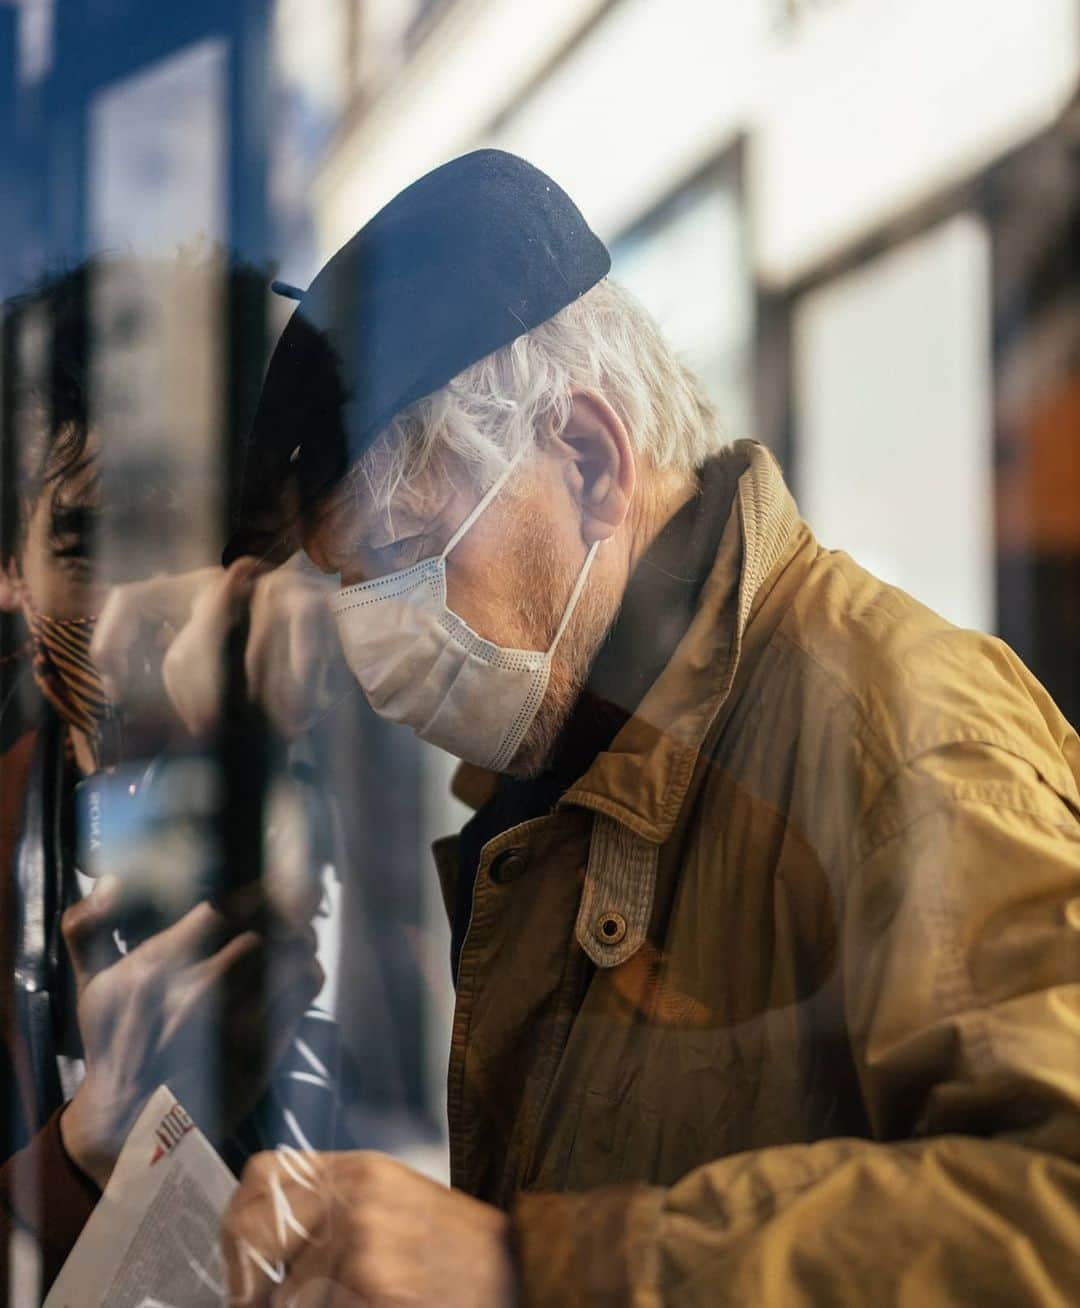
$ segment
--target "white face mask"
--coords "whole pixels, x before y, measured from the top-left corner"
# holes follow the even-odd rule
[[[509,478],[518,455],[470,513],[440,553],[399,572],[344,588],[331,600],[346,661],[376,712],[390,720],[408,726],[420,737],[462,759],[495,771],[503,771],[516,753],[536,715],[547,687],[552,659],[582,593],[599,542],[590,547],[550,648],[545,652],[503,648],[480,637],[447,605],[446,558]]]

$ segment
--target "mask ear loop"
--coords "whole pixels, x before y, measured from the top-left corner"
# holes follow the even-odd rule
[[[585,585],[600,542],[596,540],[589,549],[577,580],[569,598],[557,631],[548,651],[548,657],[553,655],[562,638],[575,610]]]
[[[506,468],[455,531],[442,552],[438,557],[444,560],[476,521],[506,483],[525,453],[524,449],[517,453]],[[562,616],[558,629],[546,655],[550,657],[558,646],[572,617],[585,585],[600,542],[596,540],[589,549]]]
[[[509,464],[455,531],[441,553],[438,557],[444,560],[481,515],[505,484],[526,451],[522,449],[511,460]]]

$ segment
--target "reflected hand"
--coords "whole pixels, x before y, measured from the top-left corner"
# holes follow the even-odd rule
[[[128,678],[128,656],[143,624],[160,620],[177,629],[166,650],[161,671],[167,696],[186,727],[196,736],[211,730],[219,719],[222,705],[225,649],[229,633],[247,612],[250,626],[245,651],[245,671],[249,694],[260,703],[273,725],[289,739],[309,726],[354,685],[341,654],[336,628],[326,603],[335,583],[290,565],[269,572],[258,560],[249,557],[236,560],[228,569],[205,569],[175,577],[160,577],[113,589],[97,623],[91,650],[111,699],[122,701]]]
[[[119,884],[105,877],[91,896],[64,911],[61,928],[74,966],[78,994],[77,1015],[86,1061],[86,1077],[59,1121],[68,1156],[103,1188],[124,1140],[149,1095],[165,1081],[196,1120],[230,1131],[255,1106],[290,1042],[302,1014],[322,986],[323,975],[314,953],[314,934],[273,928],[265,916],[239,921],[202,902],[174,924],[120,957],[111,942],[121,909]],[[220,1049],[222,1062],[219,1071],[209,1054]]]
[[[223,1223],[222,1246],[229,1277],[230,1302],[250,1306],[282,1304],[385,1308],[405,1304],[446,1308],[509,1308],[517,1302],[516,1279],[509,1239],[509,1218],[500,1210],[429,1180],[388,1156],[366,1152],[306,1154],[290,1151],[255,1155],[248,1163]]]

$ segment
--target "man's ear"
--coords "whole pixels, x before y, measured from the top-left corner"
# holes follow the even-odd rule
[[[0,612],[6,612],[11,613],[19,611],[22,607],[24,592],[24,585],[14,558],[10,558],[0,571]]]
[[[620,417],[603,397],[591,392],[574,390],[569,421],[559,435],[553,438],[553,451],[563,456],[568,487],[580,506],[583,537],[588,545],[611,537],[627,518],[636,486],[636,465],[628,433]]]

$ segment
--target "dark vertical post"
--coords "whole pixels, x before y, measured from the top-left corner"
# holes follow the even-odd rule
[[[231,248],[238,261],[254,268],[265,266],[268,227],[267,146],[270,95],[269,7],[265,0],[239,0],[230,37],[228,98],[227,229]],[[265,799],[273,768],[273,743],[266,719],[248,697],[243,665],[248,623],[243,622],[232,632],[227,649],[223,727],[219,740],[223,782],[220,839],[225,878],[246,882],[262,875]],[[265,292],[258,278],[235,270],[225,280],[221,466],[223,482],[226,534],[239,501],[244,469],[242,451],[257,402],[266,347]],[[229,1049],[221,1049],[221,1067],[228,1061]]]
[[[227,232],[236,259],[255,266],[265,263],[267,216],[267,181],[266,148],[269,66],[269,26],[266,0],[242,0],[237,6],[229,53]],[[268,779],[269,740],[264,723],[251,711],[243,674],[243,631],[237,631],[226,671],[226,729],[222,738],[225,789],[222,839],[227,868],[231,859],[257,877],[260,873],[263,793]],[[242,451],[258,397],[266,345],[265,296],[257,278],[233,274],[227,278],[224,301],[223,422],[221,457],[227,534],[239,498],[243,473]]]
[[[99,53],[92,38],[85,0],[67,0],[55,6],[54,60],[47,87],[47,103],[41,104],[40,158],[34,162],[42,172],[46,248],[43,252],[45,265],[49,269],[61,264],[74,265],[88,254],[88,115]]]
[[[0,555],[5,564],[15,540],[15,453],[12,372],[14,353],[6,324],[6,312],[0,320]],[[14,212],[17,190],[14,162],[15,128],[15,102],[17,79],[16,10],[12,8],[0,10],[0,208],[10,216]],[[4,614],[0,615],[0,723],[17,684],[12,663],[18,637],[15,621]],[[13,987],[14,922],[10,913],[0,925],[0,960],[4,971],[0,979],[0,1014],[11,1014],[14,1002]],[[0,1077],[0,1146],[6,1159],[12,1151],[16,1140],[16,1107],[12,1076]],[[5,301],[14,284],[9,227],[6,240],[0,243],[0,305]],[[6,731],[0,730],[0,791],[6,791],[2,756],[7,746]],[[7,1277],[9,1250],[0,1250],[0,1276]],[[0,1284],[0,1294],[9,1294],[9,1286]],[[0,875],[8,875],[7,868],[0,868]]]

